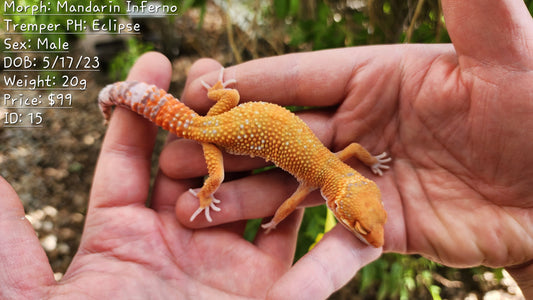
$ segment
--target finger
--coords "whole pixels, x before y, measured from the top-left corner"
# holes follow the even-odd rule
[[[148,193],[150,172],[150,161],[156,132],[156,128],[148,121],[134,113],[118,107],[114,113],[105,137],[95,173],[89,208],[101,206],[120,206],[134,204],[142,204],[146,201]],[[171,70],[170,62],[160,54],[151,52],[140,57],[129,73],[128,80],[135,80],[144,81],[157,85],[162,88],[168,88]]]
[[[522,292],[525,297],[524,299],[529,299],[533,297],[533,261],[528,261],[530,262],[517,266],[507,267],[506,269],[515,281],[522,291]]]
[[[12,187],[0,176],[0,228],[2,231],[0,234],[0,271],[0,286],[2,286],[0,293],[0,298],[8,299],[13,298],[36,298],[35,291],[40,290],[45,286],[50,286],[55,284],[53,273],[45,253],[31,225],[25,217],[24,210],[21,202]]]
[[[324,106],[338,105],[345,97],[352,82],[361,73],[364,77],[366,70],[383,73],[383,71],[390,61],[398,57],[391,56],[390,50],[383,47],[360,47],[291,54],[254,60],[225,69],[224,79],[236,79],[237,83],[231,86],[239,90],[242,102],[249,101],[264,101],[277,103],[281,105]],[[217,81],[219,69],[192,80],[184,94],[184,98],[198,100],[188,104],[195,110],[207,106],[209,102],[206,96],[205,90],[201,84],[202,80],[211,84]],[[372,68],[365,68],[372,62]]]
[[[193,178],[203,176],[207,174],[207,169],[202,149],[199,143],[195,141],[182,139],[173,141],[166,146],[161,153],[159,161],[162,172],[167,176],[177,179]],[[259,168],[269,165],[264,159],[258,158],[251,158],[247,156],[239,156],[233,155],[223,152],[224,168],[226,172],[237,172],[250,170]]]
[[[179,196],[186,192],[192,186],[199,186],[202,182],[199,178],[193,179],[184,179],[178,180],[170,178],[161,172],[159,172],[156,177],[154,182],[154,186],[152,196],[152,202],[150,206],[156,211],[161,212],[168,212],[173,213],[175,209],[176,202]]]
[[[197,61],[192,65],[187,75],[187,79],[181,101],[201,115],[205,115],[210,107],[215,103],[207,97],[207,89],[201,84],[203,79],[207,84],[211,85],[215,84],[218,79],[219,74],[222,67],[218,62],[212,59],[205,58]],[[216,76],[212,78],[205,78],[201,76],[205,74],[216,74]],[[223,77],[227,79],[229,77],[225,76]]]
[[[284,276],[279,279],[270,291],[267,298],[272,299],[325,299],[348,282],[360,268],[374,260],[380,256],[382,250],[364,245],[340,225],[337,225],[332,231],[328,232],[320,242],[308,253],[297,262]]]
[[[222,201],[217,205],[222,211],[211,213],[212,222],[208,222],[203,215],[198,216],[193,222],[189,222],[189,218],[198,207],[198,199],[190,193],[182,194],[179,198],[176,207],[176,214],[181,223],[192,228],[199,228],[248,219],[263,218],[272,216],[280,205],[284,201],[296,190],[298,183],[292,176],[281,170],[277,169],[222,184],[214,197]],[[303,204],[304,206],[322,204],[324,201],[318,192],[314,192],[307,196]]]
[[[296,248],[296,244],[298,233],[301,223],[303,217],[304,209],[297,209],[292,213],[275,228],[272,232],[266,233],[263,229],[259,229],[254,244],[264,252],[276,258],[284,263],[288,266],[292,265]]]
[[[530,58],[532,50],[527,54],[528,49],[533,49],[531,46],[527,47],[533,36],[533,22],[523,0],[501,0],[491,1],[489,6],[486,1],[478,0],[470,1],[454,0],[442,1],[442,4],[447,28],[457,53],[467,59],[459,62],[463,64],[477,64],[482,63],[492,65],[497,64],[514,65],[526,63],[531,67],[533,63]],[[473,62],[468,59],[474,58]]]

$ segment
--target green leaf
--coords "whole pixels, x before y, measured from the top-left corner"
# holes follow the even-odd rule
[[[432,299],[437,300],[442,300],[441,296],[440,295],[441,288],[440,287],[435,285],[431,285],[429,288],[430,293],[432,297]]]
[[[258,218],[260,219],[252,219],[247,221],[246,226],[244,232],[244,237],[247,241],[252,242],[253,242],[259,230],[261,230],[260,224],[261,226],[262,219]]]
[[[275,0],[273,1],[274,11],[276,15],[279,19],[284,19],[288,16],[290,8],[290,1],[282,0]]]

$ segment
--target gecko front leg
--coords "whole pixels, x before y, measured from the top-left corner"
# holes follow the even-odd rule
[[[374,156],[367,151],[363,146],[357,143],[352,143],[346,147],[342,150],[334,154],[341,160],[344,161],[351,157],[355,157],[366,165],[371,169],[374,174],[382,176],[383,174],[383,170],[389,169],[389,166],[385,164],[393,160],[384,152],[378,155]]]
[[[269,231],[276,228],[276,226],[293,212],[297,207],[306,197],[309,193],[316,189],[315,187],[311,187],[301,182],[296,191],[286,200],[282,204],[277,210],[271,221],[260,226],[265,229],[265,233],[271,232]]]

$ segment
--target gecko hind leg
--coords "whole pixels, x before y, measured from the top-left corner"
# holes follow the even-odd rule
[[[370,168],[374,174],[382,176],[384,170],[391,168],[386,164],[392,160],[385,151],[378,155],[374,156],[367,151],[363,146],[357,143],[352,143],[346,147],[342,150],[334,154],[343,161],[344,161],[351,157],[355,157],[358,159]]]
[[[213,196],[221,184],[224,178],[224,171],[222,153],[218,147],[212,144],[206,143],[201,143],[208,170],[208,176],[199,192],[197,193],[191,189],[190,192],[197,197],[199,201],[199,207],[192,215],[190,219],[191,222],[203,211],[207,220],[212,223],[212,219],[210,215],[210,210],[217,211],[222,210],[215,205],[221,202]]]
[[[210,109],[207,114],[207,116],[212,116],[216,115],[221,114],[230,110],[239,104],[240,96],[236,89],[226,88],[231,84],[238,82],[234,79],[231,79],[223,82],[223,76],[224,68],[221,68],[218,80],[212,87],[204,81],[201,82],[203,86],[207,89],[208,93],[207,92],[208,98],[216,102]]]
[[[222,152],[217,146],[209,143],[201,143],[208,171],[208,175],[201,189],[198,193],[192,190],[189,191],[199,199],[199,207],[192,215],[190,219],[191,223],[200,213],[204,212],[206,219],[211,222],[210,210],[215,211],[220,211],[221,209],[215,205],[221,202],[213,196],[221,184],[224,178],[224,172]],[[213,86],[209,86],[206,82],[202,81],[202,85],[208,90],[208,98],[217,102],[208,111],[207,116],[214,116],[230,110],[238,104],[240,96],[237,90],[226,88],[230,84],[237,83],[234,78],[223,83],[223,74],[224,68],[221,68],[218,80]]]

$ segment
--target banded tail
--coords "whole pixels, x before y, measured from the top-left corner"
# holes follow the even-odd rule
[[[154,85],[150,85],[144,82],[128,81],[124,81],[108,85],[99,93],[98,100],[99,106],[104,116],[107,124],[110,118],[113,106],[121,106],[138,113],[164,129],[176,134],[181,137],[184,137],[184,133],[194,121],[194,119],[199,117],[195,112],[170,94]]]

